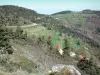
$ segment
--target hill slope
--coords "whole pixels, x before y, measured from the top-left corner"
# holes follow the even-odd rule
[[[57,18],[62,21],[63,21],[63,22],[65,26],[66,27],[70,29],[73,33],[74,34],[75,35],[78,33],[78,38],[81,34],[83,38],[83,36],[84,36],[96,41],[96,42],[100,43],[100,37],[99,33],[100,35],[99,29],[100,31],[100,15],[99,17],[100,14],[99,13],[100,11],[95,11],[85,10],[81,12],[76,12],[64,14],[59,14],[52,16],[56,18]],[[77,33],[75,34],[74,33]],[[86,41],[86,38],[85,39]]]
[[[29,24],[36,21],[37,18],[42,16],[44,15],[39,14],[35,11],[34,10],[28,9],[21,7],[10,5],[3,5],[5,6],[0,6],[0,24],[7,25],[11,25],[9,26],[14,25],[20,25]]]
[[[73,12],[69,10],[67,11],[63,11],[52,14],[52,15],[63,14],[71,13]]]
[[[57,64],[62,64],[69,65],[71,64],[75,66],[76,68],[76,65],[79,60],[79,55],[82,55],[88,58],[90,58],[92,57],[98,67],[100,60],[100,54],[99,56],[100,51],[100,47],[98,48],[91,47],[93,46],[93,45],[97,46],[98,40],[96,43],[94,42],[96,38],[91,40],[91,37],[88,36],[88,34],[93,37],[96,35],[91,35],[91,33],[95,30],[95,26],[97,26],[99,28],[99,20],[97,20],[93,19],[95,17],[99,19],[100,18],[96,15],[98,14],[84,14],[80,12],[78,13],[69,13],[65,14],[66,12],[66,10],[64,14],[57,14],[52,16],[48,15],[42,15],[32,10],[20,7],[14,6],[1,6],[0,9],[1,10],[0,17],[1,21],[0,24],[3,25],[7,25],[9,26],[4,26],[8,28],[8,31],[11,27],[11,31],[9,31],[10,37],[11,37],[9,42],[13,50],[13,54],[9,55],[5,54],[6,58],[6,59],[3,58],[4,61],[1,61],[0,64],[0,74],[5,73],[7,72],[8,73],[3,75],[13,75],[13,73],[19,75],[21,74],[24,75],[32,75],[35,73],[43,73],[49,71],[52,67],[53,66]],[[63,50],[64,50],[64,54],[62,56],[59,52],[60,46],[62,45],[66,46]],[[73,52],[77,55],[75,57],[71,57],[71,54],[69,54]],[[92,46],[88,45],[86,42],[91,43],[92,45]],[[98,34],[100,31],[98,28]],[[41,74],[35,74],[38,75],[43,75]],[[90,19],[89,18],[89,17],[92,18],[92,20]],[[17,25],[21,25],[22,26],[17,26]],[[1,38],[0,41],[2,41]],[[84,39],[85,42],[83,42]],[[41,24],[36,24],[39,23]],[[86,31],[87,33],[84,32]],[[57,47],[56,45],[57,42]],[[5,64],[4,62],[5,60]]]

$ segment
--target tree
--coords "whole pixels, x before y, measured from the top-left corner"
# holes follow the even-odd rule
[[[68,50],[69,48],[69,44],[67,38],[64,39],[65,44],[65,48],[63,48]]]
[[[47,42],[49,49],[52,50],[53,48],[51,40],[51,36],[49,36]]]
[[[48,45],[51,45],[51,36],[49,36],[47,42]]]
[[[9,53],[7,54],[12,54],[13,52],[13,50],[10,44],[9,43],[10,39],[8,29],[3,26],[0,25],[0,50],[2,54]]]
[[[20,39],[23,38],[23,31],[20,26],[17,26],[15,33],[15,37],[16,39]]]
[[[25,32],[24,35],[24,39],[28,38],[27,37],[27,32]]]

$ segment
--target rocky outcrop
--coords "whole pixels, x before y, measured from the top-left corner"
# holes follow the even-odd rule
[[[50,74],[55,75],[81,75],[81,73],[72,65],[68,65],[58,64],[54,66],[53,65],[51,72],[50,70],[48,75],[52,75]]]

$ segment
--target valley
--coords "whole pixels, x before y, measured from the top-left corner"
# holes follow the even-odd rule
[[[58,64],[68,65],[72,65],[78,70],[79,70],[82,75],[95,75],[99,75],[100,73],[95,71],[100,71],[100,37],[99,33],[100,31],[100,27],[99,23],[100,17],[98,14],[100,11],[97,12],[92,10],[87,11],[85,10],[79,12],[69,11],[63,11],[49,15],[40,14],[33,10],[21,7],[10,5],[6,6],[0,6],[0,54],[0,75],[47,75],[48,72],[51,71],[52,67]],[[84,56],[83,57],[88,59],[88,62],[92,62],[92,66],[87,64],[87,63],[80,64],[80,56]],[[84,67],[81,70],[81,66]],[[91,71],[93,71],[93,74],[92,73]],[[84,68],[85,65],[86,68]],[[86,67],[89,66],[91,67]]]

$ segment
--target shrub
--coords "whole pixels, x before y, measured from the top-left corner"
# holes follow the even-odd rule
[[[96,32],[99,33],[100,33],[100,28],[96,28]]]
[[[83,71],[85,71],[87,74],[92,75],[100,75],[100,69],[93,63],[93,59],[87,60],[85,58],[81,60],[80,60],[77,65],[79,68],[80,69]]]
[[[39,44],[44,42],[44,36],[39,36],[41,37],[38,37],[37,41],[38,43]]]
[[[1,53],[5,54],[7,51],[8,54],[12,54],[13,52],[13,50],[10,44],[9,45],[10,38],[8,29],[6,27],[0,26],[0,50],[2,50]]]

